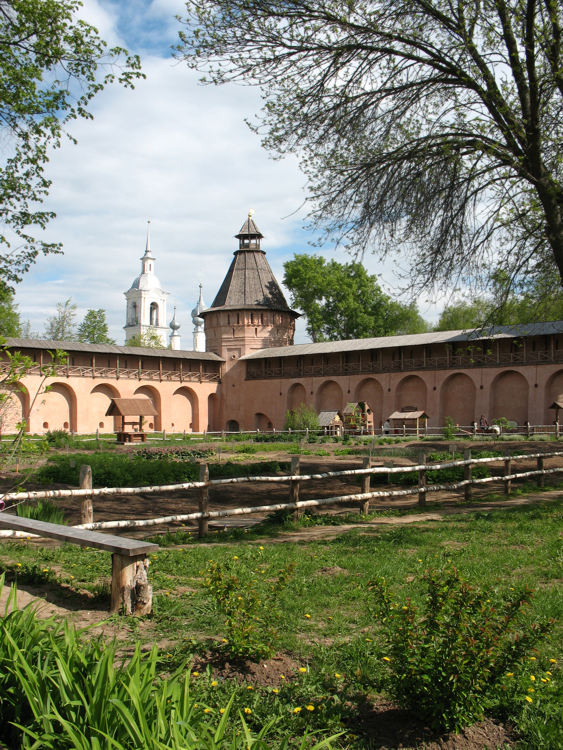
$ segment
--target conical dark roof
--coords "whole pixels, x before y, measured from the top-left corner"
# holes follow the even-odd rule
[[[277,282],[266,258],[264,251],[260,249],[260,240],[263,236],[250,215],[236,236],[239,240],[239,248],[234,254],[234,258],[219,291],[210,308],[202,314],[216,308],[226,308],[235,309],[262,308],[292,312],[289,307],[281,289]],[[297,318],[299,313],[293,313]]]

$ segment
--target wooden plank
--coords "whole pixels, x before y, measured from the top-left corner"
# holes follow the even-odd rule
[[[9,529],[35,534],[86,547],[95,547],[121,555],[131,557],[149,554],[160,548],[155,544],[128,538],[124,538],[95,531],[74,528],[32,519],[23,518],[7,513],[0,513],[0,528]]]

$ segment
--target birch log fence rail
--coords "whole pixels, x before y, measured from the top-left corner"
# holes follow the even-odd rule
[[[290,476],[262,476],[210,479],[207,464],[200,464],[200,480],[177,484],[138,487],[92,488],[90,467],[81,468],[81,489],[71,489],[10,493],[3,496],[5,504],[43,499],[74,498],[82,500],[82,523],[73,528],[89,530],[138,528],[192,521],[198,521],[198,532],[200,537],[207,535],[209,521],[226,517],[291,509],[297,516],[303,509],[326,505],[358,502],[360,514],[368,514],[371,500],[418,495],[418,506],[425,506],[427,495],[433,492],[463,490],[465,500],[471,500],[473,487],[502,481],[505,494],[510,494],[514,480],[536,477],[539,488],[545,486],[545,477],[563,472],[563,466],[544,468],[544,460],[563,456],[563,451],[472,458],[469,449],[462,459],[428,464],[424,456],[420,456],[418,464],[411,466],[392,466],[372,465],[372,458],[365,457],[361,468],[305,474],[301,473],[298,457],[293,458]],[[199,511],[156,518],[93,522],[92,498],[105,496],[173,493],[187,490],[199,490]],[[289,487],[289,502],[215,510],[210,510],[210,491],[217,486],[247,483],[287,483]],[[361,492],[315,499],[299,500],[300,487],[304,482],[354,476],[361,480]],[[372,490],[370,486],[371,476],[393,474],[418,473],[418,485],[399,489]],[[427,472],[463,467],[464,478],[456,482],[427,484]],[[493,463],[504,463],[504,474],[477,478],[472,476],[473,467]],[[513,462],[536,460],[536,469],[517,472],[513,472]],[[9,513],[0,513],[6,529]],[[0,532],[21,537],[21,532]]]

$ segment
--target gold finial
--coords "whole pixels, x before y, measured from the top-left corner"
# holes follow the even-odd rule
[[[252,208],[250,208],[248,212],[248,217],[250,220],[255,213],[255,210]]]

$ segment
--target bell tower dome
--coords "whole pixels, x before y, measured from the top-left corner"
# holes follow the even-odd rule
[[[163,348],[167,346],[168,327],[166,323],[166,301],[169,293],[162,290],[160,282],[155,274],[155,259],[151,252],[150,243],[150,220],[148,220],[145,252],[141,259],[141,272],[135,279],[130,288],[125,294],[127,302],[125,330],[125,344],[134,336],[141,337],[146,334],[153,333],[157,335],[161,341]]]
[[[252,209],[236,237],[239,241],[239,247],[234,253],[234,258],[218,293],[211,306],[199,314],[204,320],[206,343],[206,350],[213,352],[224,358],[226,370],[235,363],[240,357],[262,348],[293,345],[295,320],[300,314],[290,309],[267,261],[265,251],[261,249],[262,234],[255,223]]]

